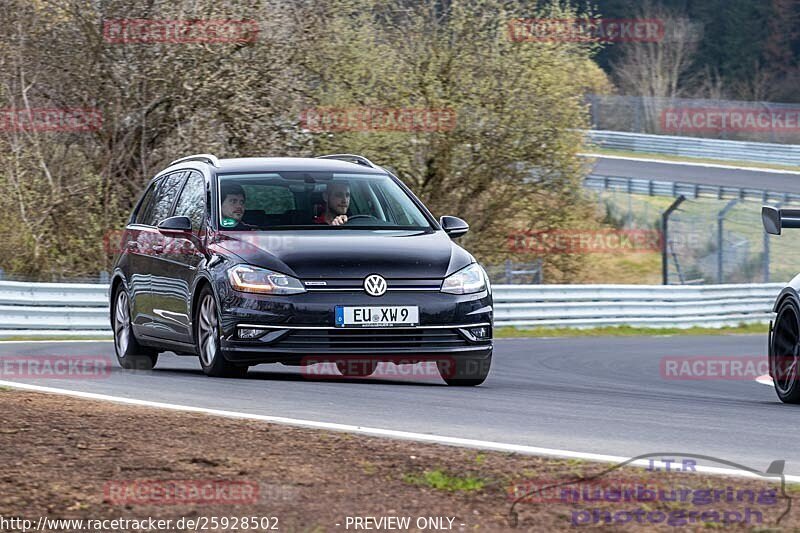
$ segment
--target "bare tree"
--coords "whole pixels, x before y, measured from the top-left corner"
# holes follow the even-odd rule
[[[612,65],[613,75],[622,92],[629,95],[648,97],[644,99],[645,115],[649,131],[657,130],[661,110],[664,103],[661,99],[671,99],[682,96],[685,79],[693,62],[699,39],[699,27],[684,16],[648,0],[640,5],[638,16],[643,19],[655,19],[660,21],[664,29],[664,37],[655,42],[634,42],[619,44],[625,47],[621,59]]]
[[[133,6],[128,1],[88,2],[81,0],[11,0],[0,13],[0,97],[5,110],[84,108],[103,116],[101,126],[82,132],[33,131],[11,127],[0,132],[0,160],[7,170],[0,180],[0,248],[5,269],[32,276],[61,273],[89,274],[107,266],[111,258],[103,251],[103,234],[120,227],[148,179],[167,162],[185,153],[212,151],[231,156],[303,150],[303,138],[293,126],[305,85],[300,72],[293,65],[297,55],[307,52],[301,44],[308,33],[300,7],[288,8],[282,2],[157,0]],[[156,42],[111,42],[103,36],[106,22],[119,19],[168,20],[252,20],[258,23],[258,36],[240,42],[206,43]]]
[[[0,266],[11,272],[43,277],[65,273],[85,276],[110,265],[103,248],[103,234],[121,227],[147,181],[169,161],[187,153],[214,152],[221,156],[306,155],[328,151],[361,152],[393,166],[436,213],[465,216],[474,228],[464,240],[483,260],[508,257],[507,235],[512,230],[547,229],[587,223],[580,183],[584,170],[577,155],[589,117],[582,98],[585,87],[598,83],[598,71],[591,62],[592,44],[564,42],[514,42],[507,32],[512,17],[572,18],[575,14],[554,1],[551,12],[532,11],[506,0],[413,3],[402,0],[303,0],[151,0],[134,4],[128,0],[8,0],[0,14],[0,93],[3,108],[89,108],[102,114],[102,125],[88,132],[0,131],[0,162],[6,170],[0,177]],[[301,122],[302,111],[313,106],[442,109],[454,112],[453,126],[442,131],[308,132]],[[252,20],[258,22],[258,39],[227,43],[110,42],[103,33],[106,22],[119,19],[162,20]],[[579,267],[577,257],[551,258],[554,271],[569,273]]]
[[[400,9],[395,2],[384,0],[355,0],[350,11],[339,9],[340,17],[320,15],[327,23],[329,41],[313,59],[312,69],[319,73],[318,104],[328,107],[449,108],[457,117],[452,128],[430,132],[321,132],[313,140],[319,151],[358,151],[394,166],[403,180],[439,215],[450,214],[467,218],[473,229],[463,240],[482,260],[529,259],[508,249],[508,236],[512,231],[543,230],[593,224],[581,194],[582,165],[576,154],[582,142],[578,130],[588,127],[588,114],[583,99],[586,78],[575,73],[591,59],[592,44],[561,41],[543,42],[512,41],[508,33],[508,21],[515,17],[574,18],[576,13],[568,11],[541,13],[510,7],[502,0],[467,0],[443,6],[431,1],[428,6]],[[553,254],[545,257],[549,280],[558,280],[579,268],[580,257]]]

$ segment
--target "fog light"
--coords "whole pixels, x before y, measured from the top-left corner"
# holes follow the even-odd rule
[[[477,339],[484,339],[488,337],[489,331],[487,327],[476,327],[469,330],[473,337]]]
[[[238,333],[240,339],[255,339],[260,337],[264,335],[267,331],[261,329],[239,328]]]

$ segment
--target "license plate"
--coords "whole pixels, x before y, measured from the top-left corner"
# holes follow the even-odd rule
[[[418,306],[361,306],[357,307],[341,306],[335,306],[335,327],[381,327],[404,326],[413,326],[419,323]]]

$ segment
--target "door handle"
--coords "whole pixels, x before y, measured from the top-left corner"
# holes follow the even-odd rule
[[[157,253],[161,253],[164,251],[164,247],[163,245],[159,245],[157,244],[152,246],[153,251]]]
[[[128,250],[138,250],[138,242],[134,241],[127,241],[127,246]]]

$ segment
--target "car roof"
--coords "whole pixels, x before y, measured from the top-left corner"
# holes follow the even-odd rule
[[[252,157],[250,158],[241,158],[219,159],[219,166],[213,168],[218,174],[229,173],[283,171],[312,171],[358,173],[371,174],[388,174],[383,168],[373,168],[347,161],[328,159],[293,157]]]

